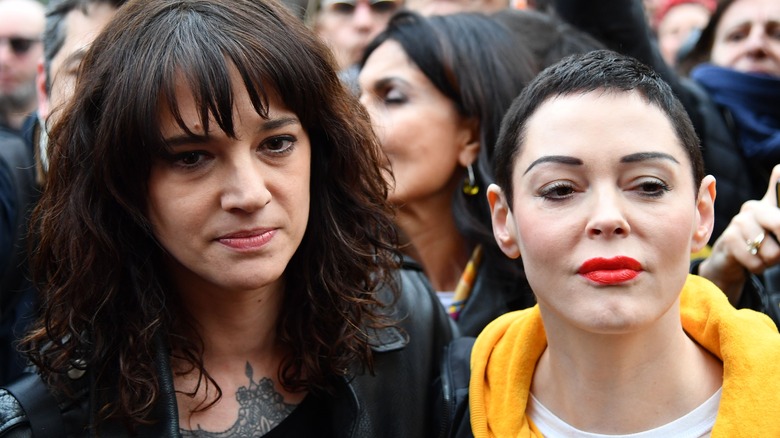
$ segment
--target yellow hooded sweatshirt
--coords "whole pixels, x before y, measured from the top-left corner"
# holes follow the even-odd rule
[[[681,320],[685,332],[723,362],[723,389],[716,421],[712,431],[712,437],[780,437],[780,334],[769,317],[754,311],[733,309],[725,296],[714,284],[701,277],[689,275],[681,294]],[[541,433],[524,414],[536,363],[547,346],[546,337],[538,306],[531,308],[503,315],[488,325],[476,340],[471,356],[470,403],[472,430],[475,438],[494,437],[542,437]]]

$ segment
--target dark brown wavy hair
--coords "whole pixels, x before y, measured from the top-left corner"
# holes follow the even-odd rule
[[[163,267],[163,250],[153,235],[145,211],[151,161],[165,149],[160,127],[161,111],[169,106],[177,118],[176,81],[188,83],[199,105],[201,122],[207,128],[210,117],[225,133],[234,137],[233,94],[229,68],[236,67],[257,114],[267,116],[269,95],[279,96],[286,107],[297,115],[311,140],[311,205],[306,233],[285,271],[286,290],[276,333],[291,352],[279,369],[279,382],[289,390],[329,390],[334,377],[358,367],[372,369],[372,357],[366,328],[391,325],[384,308],[398,295],[392,279],[399,262],[390,208],[386,202],[388,174],[366,112],[339,81],[328,49],[297,19],[272,0],[133,0],[126,4],[97,39],[82,63],[74,98],[63,111],[50,136],[50,170],[42,199],[34,213],[32,231],[38,243],[32,254],[32,269],[42,297],[42,313],[22,347],[52,386],[66,390],[64,372],[84,362],[100,388],[109,388],[116,397],[99,405],[101,419],[118,418],[133,426],[151,421],[150,412],[161,391],[155,366],[155,340],[162,338],[176,359],[188,364],[209,384],[216,384],[202,364],[203,345],[192,320],[183,309]]]

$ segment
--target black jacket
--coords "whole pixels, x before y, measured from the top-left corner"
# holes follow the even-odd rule
[[[508,312],[528,308],[536,304],[535,298],[524,275],[515,276],[502,271],[497,268],[497,264],[505,261],[494,260],[493,257],[505,257],[485,250],[485,256],[479,267],[476,279],[470,296],[461,312],[457,323],[461,336],[467,336],[476,337],[486,325],[496,318]]]
[[[438,410],[443,406],[437,398],[441,357],[444,347],[454,336],[454,328],[418,265],[407,262],[401,272],[401,294],[394,308],[394,315],[402,321],[397,326],[401,329],[389,328],[373,334],[373,343],[375,374],[358,373],[352,379],[338,378],[336,392],[326,403],[330,408],[334,436],[347,438],[370,437],[436,437],[445,425]],[[178,413],[168,355],[162,342],[158,342],[157,366],[160,376],[161,396],[155,408],[154,416],[158,421],[154,426],[141,429],[138,436],[149,437],[179,437]],[[51,436],[62,437],[86,437],[91,435],[85,428],[90,422],[89,400],[92,393],[88,373],[74,381],[78,397],[74,402],[60,398],[59,408],[63,413],[64,432],[57,429]],[[17,400],[4,389],[0,389],[0,438],[32,437],[30,421]],[[101,425],[100,436],[121,437],[128,436],[119,424]]]

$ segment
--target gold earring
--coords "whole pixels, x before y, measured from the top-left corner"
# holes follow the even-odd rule
[[[468,173],[467,177],[464,181],[462,190],[465,195],[473,196],[479,193],[479,187],[476,182],[472,166],[470,163],[467,167],[467,173]]]

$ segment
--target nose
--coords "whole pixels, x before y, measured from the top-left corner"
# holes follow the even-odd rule
[[[751,30],[745,42],[747,52],[752,56],[757,57],[764,57],[767,53],[767,44],[766,34],[760,26],[754,26]]]
[[[630,227],[626,217],[625,207],[620,193],[613,190],[605,190],[603,191],[598,191],[594,194],[590,216],[587,223],[587,233],[590,238],[601,238],[626,237],[630,232]]]
[[[369,32],[372,30],[374,23],[374,18],[373,13],[369,4],[367,1],[358,1],[356,4],[353,15],[353,24],[357,29],[365,32]]]
[[[246,154],[251,156],[243,157],[232,162],[230,166],[226,166],[226,171],[222,178],[221,207],[227,211],[240,211],[251,213],[259,210],[271,202],[272,195],[263,172],[264,165],[252,154]]]

